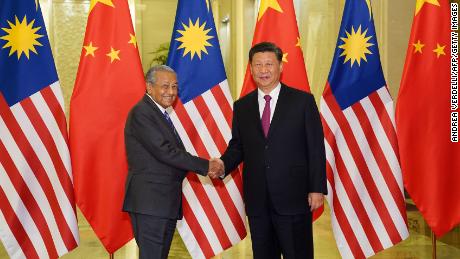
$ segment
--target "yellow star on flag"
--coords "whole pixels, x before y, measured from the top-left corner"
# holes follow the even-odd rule
[[[10,48],[9,55],[10,56],[16,52],[18,61],[23,53],[29,60],[30,51],[37,54],[36,46],[44,46],[37,40],[44,36],[36,32],[41,28],[40,26],[34,27],[35,20],[28,21],[25,14],[23,20],[20,22],[18,18],[15,15],[15,24],[7,20],[9,27],[1,28],[6,34],[0,38],[6,42],[2,48]]]
[[[258,22],[268,9],[269,8],[271,8],[281,13],[283,12],[280,5],[279,4],[278,0],[261,0],[260,5],[259,13],[258,18]]]
[[[301,46],[300,37],[297,37],[297,42],[295,46],[301,48]]]
[[[111,58],[111,62],[112,64],[114,60],[120,60],[119,55],[120,50],[116,50],[112,48],[114,47],[111,47],[111,51],[107,54],[106,55]]]
[[[287,62],[289,61],[287,59],[288,53],[283,53],[282,62],[288,63]]]
[[[95,51],[99,48],[94,46],[93,47],[92,42],[89,43],[89,44],[85,46],[84,44],[83,48],[86,50],[85,57],[89,55],[93,56],[94,58],[95,56]]]
[[[416,4],[415,13],[416,16],[424,5],[426,3],[438,6],[440,6],[439,1],[437,0],[417,0]]]
[[[442,55],[446,55],[445,51],[444,53],[444,47],[445,49],[446,45],[442,46],[438,44],[440,43],[437,43],[437,48],[432,51],[435,52],[437,54],[437,58],[438,58]]]
[[[182,23],[184,30],[177,30],[178,33],[182,35],[174,40],[181,42],[181,45],[176,49],[184,49],[183,56],[184,58],[189,52],[192,60],[195,54],[201,59],[201,53],[209,54],[206,47],[211,47],[213,46],[209,41],[207,41],[215,37],[208,34],[211,30],[210,28],[206,29],[206,22],[200,23],[199,19],[198,17],[194,25],[193,21],[189,18],[189,26]]]
[[[113,2],[112,4],[112,0],[90,0],[90,14],[92,10],[97,3],[101,3],[109,6],[114,7]]]
[[[414,53],[418,53],[416,52],[422,53],[422,49],[425,45],[426,44],[422,44],[419,39],[417,42],[412,44],[413,45],[415,49],[414,48]]]
[[[128,43],[133,44],[136,49],[137,47],[137,41],[135,36],[130,33],[130,41],[129,39]]]

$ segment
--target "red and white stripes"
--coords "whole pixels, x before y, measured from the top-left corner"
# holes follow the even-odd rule
[[[239,171],[235,171],[223,181],[219,180],[212,180],[208,177],[204,177],[189,173],[183,183],[183,198],[184,219],[178,222],[178,229],[187,247],[193,258],[210,258],[242,240],[246,235],[244,206],[242,196],[242,179]],[[175,107],[175,112],[170,116],[188,152],[204,158],[219,157],[224,152],[231,137],[232,109],[232,100],[227,81],[225,80],[193,100],[183,104],[179,102]]]
[[[328,202],[331,208],[332,224],[338,247],[343,258],[367,258],[384,249],[390,247],[408,237],[402,178],[398,155],[398,150],[394,123],[393,102],[386,87],[384,86],[346,109],[342,110],[336,101],[328,84],[320,102],[320,107],[325,137],[325,144],[327,163],[328,193]]]
[[[68,252],[78,245],[79,239],[75,208],[70,159],[67,143],[67,130],[65,116],[63,109],[63,99],[58,81],[16,104],[9,107],[2,95],[0,98],[0,236],[11,258],[56,258]]]

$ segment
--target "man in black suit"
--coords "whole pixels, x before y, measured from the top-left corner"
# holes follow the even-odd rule
[[[258,88],[234,103],[232,133],[232,138],[226,151],[221,158],[225,165],[225,174],[229,173],[242,162],[244,166],[243,175],[243,185],[245,206],[249,221],[252,243],[254,259],[279,259],[282,253],[284,259],[298,259],[313,258],[312,211],[323,205],[323,194],[327,194],[325,166],[324,138],[319,113],[313,95],[287,86],[279,82],[282,69],[282,50],[272,43],[264,42],[253,46],[249,53],[250,71]],[[211,177],[222,176],[217,173]]]
[[[133,107],[128,116],[125,127],[125,142],[129,171],[127,176],[123,210],[130,214],[134,235],[139,248],[139,258],[144,259],[165,259],[168,255],[177,220],[182,218],[182,182],[188,170],[204,176],[211,170],[218,171],[221,165],[215,160],[207,160],[193,156],[186,151],[169,116],[170,108],[176,98],[178,85],[175,72],[167,66],[155,66],[146,73],[146,95]]]

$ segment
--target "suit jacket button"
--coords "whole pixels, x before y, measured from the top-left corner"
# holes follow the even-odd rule
[[[268,145],[265,145],[265,149],[268,149]]]
[[[270,166],[266,166],[266,169],[270,169]]]

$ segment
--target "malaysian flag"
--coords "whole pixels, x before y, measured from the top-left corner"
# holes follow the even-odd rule
[[[218,157],[224,152],[231,137],[232,105],[233,101],[229,89],[211,9],[208,1],[199,1],[179,0],[168,60],[168,64],[178,73],[179,89],[179,99],[174,108],[175,112],[170,116],[188,152],[205,158]],[[242,198],[242,181],[240,171],[235,171],[223,181],[208,178],[189,173],[183,183],[183,201],[184,219],[177,224],[179,232],[193,258],[209,258],[215,255],[237,243],[246,236],[244,204]]]
[[[11,258],[57,258],[78,246],[79,238],[76,218],[70,159],[67,143],[67,132],[62,95],[41,11],[37,1],[2,0],[0,4],[0,179],[0,237],[8,253]]]
[[[394,122],[393,102],[386,85],[381,66],[371,7],[370,0],[346,0],[343,17],[330,74],[320,104],[325,140],[327,164],[328,194],[327,198],[330,206],[333,231],[340,252],[343,258],[366,258],[401,241],[408,237],[407,223],[402,180]]]

